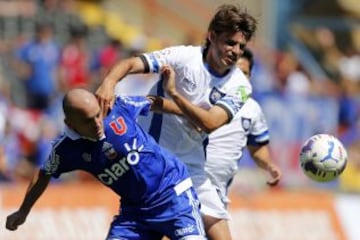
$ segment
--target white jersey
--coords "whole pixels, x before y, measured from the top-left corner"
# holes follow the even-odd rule
[[[203,48],[199,46],[177,46],[141,55],[148,72],[158,73],[163,65],[167,64],[173,67],[176,73],[176,87],[178,92],[192,103],[205,109],[209,109],[215,104],[224,108],[228,113],[230,118],[233,118],[241,108],[251,93],[251,85],[242,72],[236,67],[231,68],[229,72],[224,76],[216,76],[210,72],[207,66],[203,61]],[[144,129],[149,131],[152,136],[158,141],[160,145],[166,148],[174,153],[187,165],[191,175],[200,174],[199,170],[204,172],[205,158],[202,141],[208,136],[197,131],[185,118],[169,114],[153,114],[153,116],[140,119],[140,123]],[[161,80],[151,89],[150,94],[168,97],[164,92]]]
[[[269,140],[268,126],[261,108],[259,104],[254,99],[250,98],[241,109],[231,122],[217,129],[209,135],[209,140],[206,149],[207,159],[205,167],[207,173],[212,183],[218,187],[224,198],[226,198],[228,185],[229,185],[238,168],[238,162],[242,156],[244,148],[248,145],[260,145],[267,144]]]

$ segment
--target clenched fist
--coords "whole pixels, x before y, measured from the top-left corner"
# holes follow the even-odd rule
[[[20,211],[16,211],[8,216],[6,220],[6,227],[7,229],[12,231],[17,230],[18,226],[24,223],[27,215],[23,213]]]

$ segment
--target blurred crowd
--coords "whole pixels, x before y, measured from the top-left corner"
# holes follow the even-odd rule
[[[136,54],[139,49],[131,49],[125,48],[120,40],[108,36],[105,31],[89,28],[76,12],[74,1],[70,0],[43,0],[41,1],[0,1],[0,135],[0,181],[19,181],[27,179],[31,176],[36,166],[40,165],[46,159],[51,147],[51,140],[64,128],[61,102],[63,94],[72,88],[79,87],[94,90],[107,69],[123,57]],[[152,81],[145,81],[145,76],[135,76],[127,88],[135,88],[143,93]]]
[[[324,74],[319,76],[311,75],[304,66],[297,58],[296,54],[290,50],[281,51],[277,50],[271,51],[258,45],[253,50],[258,61],[255,65],[253,85],[255,89],[255,93],[274,92],[278,94],[303,97],[307,98],[313,96],[325,97],[336,99],[339,104],[339,132],[337,132],[340,136],[348,131],[350,127],[355,127],[358,121],[360,94],[360,51],[355,47],[356,42],[351,42],[341,47],[336,40],[336,35],[331,29],[324,27],[320,27],[309,31],[303,31],[300,36],[302,40],[314,57],[317,63],[322,69]]]
[[[298,29],[298,37],[314,59],[308,58],[299,59],[299,54],[290,47],[283,50],[267,48],[258,43],[253,48],[256,58],[255,68],[253,74],[253,84],[255,97],[259,98],[264,108],[268,98],[264,97],[269,94],[275,95],[287,102],[281,112],[276,113],[284,118],[287,113],[293,112],[296,105],[301,102],[307,102],[308,106],[304,103],[301,114],[306,118],[312,118],[313,112],[310,106],[315,104],[318,100],[323,101],[316,109],[317,115],[312,123],[313,131],[304,138],[313,134],[326,132],[337,136],[344,144],[348,151],[349,159],[346,170],[340,180],[333,185],[334,189],[344,191],[359,192],[360,176],[360,117],[360,50],[355,37],[345,43],[341,41],[344,36],[343,31],[337,32],[329,27],[322,26],[309,29]],[[322,74],[312,74],[306,66],[310,63],[304,61],[314,61],[319,66]],[[295,147],[295,153],[286,157],[284,161],[296,163],[298,159],[297,151],[298,147]],[[329,128],[322,126],[326,121],[330,122],[329,116],[335,116],[336,124]],[[306,132],[303,123],[299,122],[293,123],[292,126]],[[270,124],[270,130],[274,138],[274,131],[279,123]],[[277,150],[283,149],[283,143],[291,144],[286,139],[282,139]],[[296,175],[292,175],[284,174],[287,182],[292,181]],[[287,169],[291,168],[290,164],[283,164]],[[286,128],[286,124],[284,124],[278,128]],[[304,140],[299,137],[300,145]],[[263,109],[271,112],[275,109]],[[289,157],[293,157],[293,162]]]
[[[127,47],[118,39],[111,37],[102,29],[90,27],[78,16],[73,0],[50,0],[24,1],[0,1],[0,151],[0,181],[14,182],[29,178],[32,174],[35,167],[41,164],[46,158],[51,146],[51,141],[63,128],[63,114],[61,108],[61,100],[64,93],[73,87],[82,87],[92,90],[96,88],[105,72],[117,61],[145,50],[138,46],[134,49]],[[351,153],[355,148],[355,154],[360,137],[359,130],[360,94],[360,54],[355,42],[340,47],[335,32],[324,26],[308,31],[303,30],[298,33],[306,47],[311,50],[317,61],[323,68],[325,74],[321,78],[313,76],[290,48],[284,50],[272,49],[259,39],[250,46],[256,56],[252,82],[254,87],[254,96],[259,98],[271,94],[284,98],[308,99],[314,97],[336,100],[338,109],[336,134],[349,146]],[[145,94],[157,76],[146,77],[138,74],[130,81],[124,81],[118,87],[117,92],[124,94]],[[86,178],[80,174],[69,176],[69,179]],[[360,160],[355,164],[360,170]]]

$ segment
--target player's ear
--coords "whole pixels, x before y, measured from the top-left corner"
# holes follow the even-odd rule
[[[213,31],[209,31],[207,34],[207,38],[209,42],[213,42],[216,36],[215,37],[215,32]]]

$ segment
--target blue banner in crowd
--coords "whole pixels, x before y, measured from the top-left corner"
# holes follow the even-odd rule
[[[268,123],[270,135],[270,145],[273,158],[283,170],[283,181],[287,186],[300,185],[308,183],[308,179],[304,175],[301,170],[299,164],[299,151],[304,141],[311,136],[318,133],[336,134],[338,126],[339,106],[336,99],[319,97],[283,96],[274,94],[264,94],[256,98],[262,107]],[[254,167],[256,166],[246,151],[240,163],[240,167]]]
[[[271,141],[279,143],[298,142],[302,142],[312,135],[319,133],[336,134],[338,125],[339,108],[338,103],[335,98],[312,97],[290,96],[281,96],[273,94],[268,94],[257,97],[257,99],[262,107],[268,123],[271,135]]]

